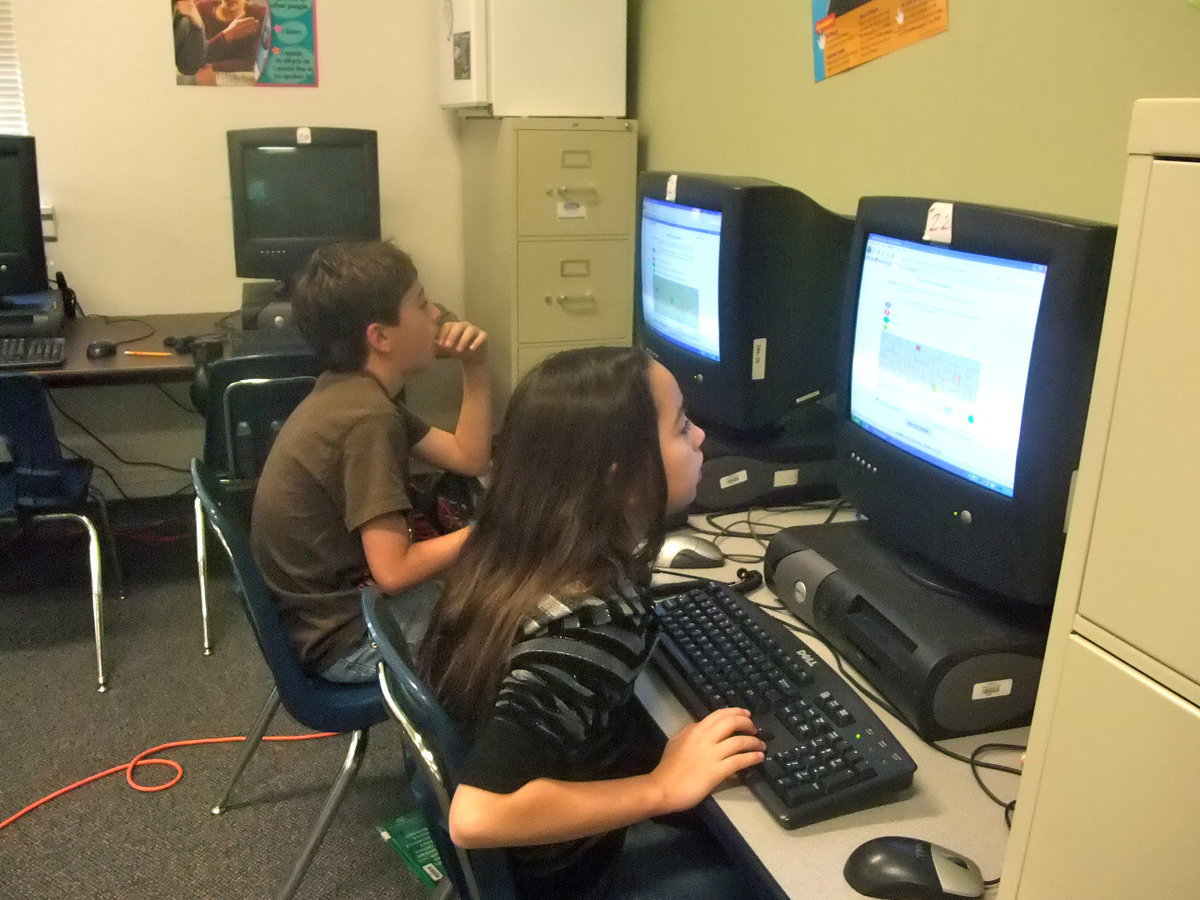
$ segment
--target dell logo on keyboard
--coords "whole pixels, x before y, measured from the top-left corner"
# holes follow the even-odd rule
[[[806,649],[797,649],[797,655],[801,657],[810,668],[817,666],[817,661]]]

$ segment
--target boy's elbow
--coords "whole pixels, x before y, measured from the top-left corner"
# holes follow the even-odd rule
[[[485,817],[476,809],[464,809],[462,805],[452,803],[448,818],[448,829],[451,840],[458,847],[466,850],[479,849],[495,846],[494,842],[488,840]]]
[[[469,461],[465,469],[461,474],[470,477],[479,478],[486,474],[490,467],[490,459],[486,457],[482,459],[478,460]]]

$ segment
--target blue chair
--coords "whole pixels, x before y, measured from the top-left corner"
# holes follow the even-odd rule
[[[88,556],[99,693],[107,690],[103,653],[104,571],[108,570],[117,596],[124,598],[123,580],[104,498],[91,484],[92,463],[85,459],[63,459],[45,390],[40,379],[32,374],[16,372],[0,375],[0,519],[23,526],[30,523],[64,520],[80,524],[88,533]],[[98,514],[96,522],[86,513],[93,504]],[[101,567],[104,554],[108,557],[108,567]]]
[[[193,485],[210,523],[229,556],[251,626],[275,684],[245,740],[226,790],[211,812],[222,814],[236,783],[260,743],[281,702],[296,721],[317,731],[352,732],[346,757],[315,824],[299,854],[285,885],[276,895],[281,900],[294,896],[367,749],[369,728],[389,717],[378,684],[339,684],[306,674],[287,636],[276,603],[250,551],[247,536],[216,473],[200,460],[192,459],[191,468]]]
[[[454,845],[449,836],[448,821],[450,803],[467,750],[457,728],[428,688],[414,673],[404,635],[384,598],[373,587],[366,587],[362,595],[363,608],[369,631],[380,652],[380,686],[389,711],[402,726],[407,759],[413,763],[412,790],[452,883],[460,896],[469,900],[517,900],[505,852],[501,850],[465,850]]]
[[[312,352],[297,350],[222,358],[199,368],[193,386],[193,398],[205,416],[203,461],[231,491],[250,497],[276,434],[284,421],[311,390],[319,374],[319,368]],[[209,630],[206,527],[203,507],[198,498],[194,505],[197,562],[202,622],[202,647],[204,655],[212,655],[212,644]]]

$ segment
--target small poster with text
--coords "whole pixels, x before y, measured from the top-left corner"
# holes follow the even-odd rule
[[[819,81],[948,30],[948,0],[811,0],[813,24],[814,81]]]

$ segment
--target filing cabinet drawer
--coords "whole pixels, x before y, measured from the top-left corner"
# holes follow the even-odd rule
[[[518,244],[518,342],[523,344],[556,341],[589,341],[628,338],[632,327],[632,243],[627,240],[612,241],[525,241]]]
[[[583,131],[529,130],[518,133],[517,174],[517,229],[520,236],[550,236],[628,234],[631,228],[636,166],[635,154],[636,144],[625,131]]]
[[[590,346],[629,346],[631,342],[628,338],[620,340],[611,340],[589,343],[575,343],[543,344],[518,347],[517,360],[517,368],[514,374],[514,383],[542,360],[562,350],[573,349]]]

